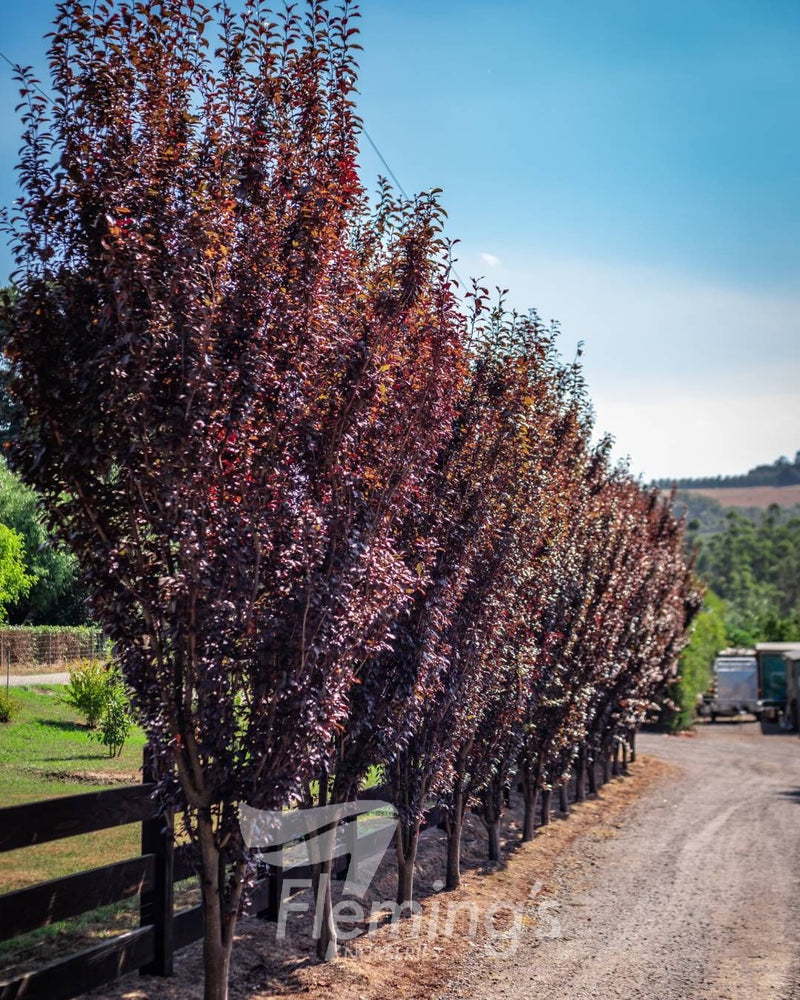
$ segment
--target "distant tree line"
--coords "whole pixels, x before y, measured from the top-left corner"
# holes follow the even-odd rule
[[[758,641],[800,641],[800,516],[793,514],[787,517],[778,505],[771,505],[756,522],[734,509],[727,512],[724,529],[699,542],[697,570],[714,592],[724,601],[727,638],[734,646],[751,645]],[[694,532],[689,530],[690,544]]]
[[[695,555],[697,573],[708,587],[702,611],[695,620],[690,641],[681,658],[678,675],[671,689],[671,705],[665,709],[664,719],[673,729],[684,728],[693,721],[697,696],[706,690],[711,679],[711,667],[716,653],[725,646],[750,647],[758,642],[779,641],[800,641],[800,507],[784,508],[774,504],[764,511],[754,508],[724,508],[716,500],[696,494],[678,494],[675,499],[676,511],[682,512],[687,522],[686,545]]]
[[[793,462],[783,455],[770,465],[760,465],[741,475],[673,479],[663,478],[655,481],[654,485],[663,489],[668,489],[675,485],[680,489],[769,486],[776,487],[800,484],[800,451],[797,451]]]

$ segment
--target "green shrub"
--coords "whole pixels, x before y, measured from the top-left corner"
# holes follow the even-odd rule
[[[70,669],[70,679],[63,700],[83,715],[89,727],[95,728],[103,715],[109,696],[110,688],[113,682],[113,676],[107,664],[97,660],[82,660]]]
[[[20,711],[21,705],[19,701],[9,695],[5,692],[0,692],[0,724],[5,723],[9,723],[13,718]]]
[[[712,591],[706,591],[703,608],[694,621],[690,641],[682,654],[679,665],[679,676],[672,687],[671,696],[673,705],[666,720],[669,728],[676,731],[690,727],[694,721],[699,698],[707,689],[713,678],[713,661],[719,651],[728,645],[725,626],[725,605]]]
[[[120,755],[131,729],[132,721],[129,702],[122,683],[118,677],[112,675],[107,688],[105,706],[101,717],[98,731],[90,735],[103,744],[107,747],[111,757]]]

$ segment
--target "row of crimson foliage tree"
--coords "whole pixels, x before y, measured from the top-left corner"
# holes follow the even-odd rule
[[[249,869],[238,823],[238,803],[273,809],[287,806],[316,780],[322,801],[352,799],[370,766],[382,765],[398,812],[399,900],[410,900],[420,820],[433,799],[449,804],[448,886],[458,885],[461,824],[468,804],[481,807],[495,855],[503,786],[516,771],[524,785],[529,839],[535,800],[629,738],[670,676],[698,598],[668,504],[609,463],[607,443],[590,444],[591,416],[579,365],[560,361],[553,332],[535,317],[509,313],[476,284],[462,307],[452,278],[437,192],[402,201],[384,184],[376,203],[367,198],[356,171],[359,122],[354,110],[356,9],[313,0],[275,12],[252,0],[238,13],[185,0],[142,3],[59,3],[50,52],[50,100],[22,69],[21,199],[9,225],[18,264],[15,296],[4,305],[14,389],[25,419],[12,461],[45,496],[52,526],[78,555],[97,615],[111,638],[166,776],[161,794],[183,810],[202,876],[206,1000],[226,998],[231,945]],[[319,953],[336,954],[329,894]]]

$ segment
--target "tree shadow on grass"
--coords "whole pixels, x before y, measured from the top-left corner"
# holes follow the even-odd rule
[[[86,724],[72,721],[36,718],[36,723],[43,727],[57,730],[62,732],[75,733],[87,733],[91,731]]]
[[[68,756],[46,757],[37,758],[43,763],[59,763],[63,764],[73,761],[96,761],[109,759],[108,754],[100,748],[96,753],[78,754],[69,754]]]

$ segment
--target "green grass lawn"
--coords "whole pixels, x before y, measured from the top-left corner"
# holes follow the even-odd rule
[[[11,689],[11,696],[20,702],[21,710],[12,722],[0,725],[0,805],[4,806],[32,800],[99,788],[124,780],[139,781],[145,737],[141,730],[135,726],[119,758],[109,758],[106,747],[92,739],[78,712],[62,701],[64,688],[55,686],[26,686]]]
[[[140,782],[144,733],[135,726],[119,758],[110,758],[104,745],[92,739],[78,712],[63,702],[64,687],[34,685],[10,689],[12,696],[20,702],[22,708],[11,723],[0,724],[0,808],[31,801],[98,790],[119,784]],[[0,894],[140,854],[141,824],[130,824],[0,854]],[[30,970],[72,949],[87,946],[102,937],[136,926],[138,915],[138,897],[0,943],[0,980]]]
[[[64,687],[35,685],[11,689],[11,693],[21,704],[21,710],[10,723],[0,725],[0,808],[31,801],[98,790],[123,782],[140,782],[144,733],[137,727],[133,730],[119,758],[110,758],[105,747],[92,739],[78,712],[63,702]],[[0,854],[0,894],[24,888],[30,885],[139,855],[140,851],[141,824],[130,824]],[[79,947],[86,947],[98,939],[138,925],[138,897],[0,943],[0,979],[20,974]],[[190,880],[175,889],[178,908],[197,902],[196,882]],[[365,785],[377,784],[382,777],[379,769],[372,768]]]
[[[21,703],[21,710],[12,722],[0,725],[0,808],[30,801],[97,790],[122,782],[139,782],[144,736],[138,726],[133,730],[119,758],[110,758],[105,747],[91,738],[78,713],[62,701],[63,687],[31,686],[12,689],[12,696]],[[0,893],[139,854],[140,825],[132,824],[0,854]]]

